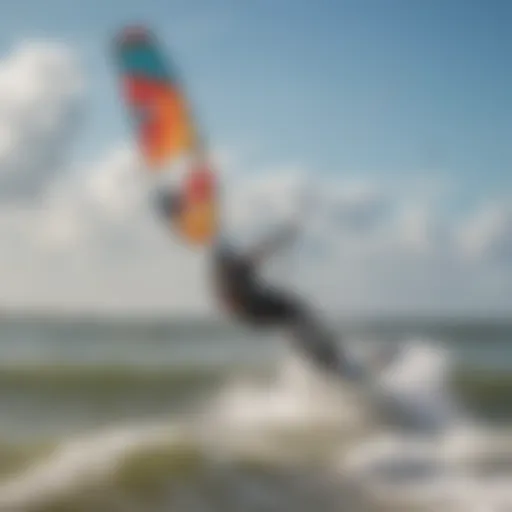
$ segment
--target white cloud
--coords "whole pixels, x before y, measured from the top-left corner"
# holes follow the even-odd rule
[[[484,208],[471,218],[461,232],[461,244],[467,255],[471,258],[490,263],[512,263],[512,209],[509,204],[491,204]]]
[[[21,45],[0,62],[0,200],[13,202],[20,199],[33,198],[38,195],[52,177],[62,168],[63,158],[66,154],[79,120],[82,102],[83,86],[78,63],[74,55],[67,48],[60,45],[33,42]]]
[[[121,146],[87,164],[63,165],[83,100],[83,87],[77,57],[68,49],[54,45],[34,43],[22,46],[0,63],[0,278],[0,306],[160,312],[210,311],[214,309],[209,285],[207,255],[182,246],[158,220],[151,208],[148,181],[133,150]],[[343,312],[414,310],[441,312],[471,310],[512,311],[512,213],[508,207],[493,204],[455,225],[440,216],[438,182],[432,187],[385,184],[373,180],[362,182],[313,174],[297,165],[279,166],[255,173],[236,173],[242,168],[234,152],[223,150],[215,152],[215,161],[222,171],[226,229],[236,238],[244,231],[247,239],[258,238],[260,233],[302,215],[303,235],[295,250],[277,258],[269,275],[300,289],[324,307]]]
[[[34,228],[25,234],[32,245],[32,253],[36,261],[32,264],[30,278],[35,292],[27,303],[39,307],[67,307],[71,309],[102,310],[137,310],[143,312],[166,312],[209,311],[210,298],[207,284],[205,254],[186,248],[172,238],[167,227],[160,223],[151,210],[148,191],[134,153],[125,149],[113,151],[86,169],[80,169],[55,183],[43,198],[40,209],[27,220]],[[19,274],[18,286],[25,287],[26,275]]]
[[[5,253],[0,263],[0,271],[9,272],[8,280],[17,293],[2,291],[0,301],[16,300],[20,303],[93,309],[124,309],[146,311],[213,311],[206,255],[183,247],[154,216],[135,154],[120,148],[89,166],[58,180],[49,188],[39,209],[4,208],[0,213],[0,240],[15,239],[19,241],[10,258]],[[457,310],[512,309],[511,288],[506,289],[499,268],[488,269],[488,264],[467,261],[463,234],[469,232],[488,233],[482,228],[477,231],[471,219],[453,229],[441,220],[421,197],[416,208],[411,206],[411,198],[380,193],[376,185],[368,188],[373,193],[353,192],[353,185],[338,180],[318,178],[318,198],[310,215],[304,218],[304,235],[297,252],[278,257],[267,275],[307,293],[320,306],[346,312],[417,310],[440,312]],[[226,208],[238,230],[245,228],[249,239],[257,238],[265,226],[276,225],[291,217],[304,181],[304,172],[284,168],[256,176],[226,176]],[[352,204],[356,212],[364,211],[364,222],[338,222],[340,210],[352,220]],[[30,258],[14,259],[22,246],[30,251]],[[487,228],[494,233],[507,231]],[[307,246],[316,250],[302,251]]]
[[[301,207],[304,201],[305,190],[304,186],[304,172],[296,167],[290,166],[288,167],[277,167],[260,173],[238,175],[234,173],[225,176],[223,188],[224,205],[223,209],[225,218],[224,224],[227,231],[234,237],[238,238],[248,234],[253,237],[257,232],[264,231],[270,227],[292,221],[302,214]]]
[[[372,183],[364,182],[349,182],[333,188],[332,184],[328,184],[324,187],[323,196],[329,199],[332,204],[333,216],[342,229],[360,233],[366,232],[373,229],[383,222],[390,213],[392,206],[390,197]]]

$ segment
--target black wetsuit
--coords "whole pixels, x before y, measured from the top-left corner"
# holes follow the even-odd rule
[[[284,292],[264,284],[258,275],[254,263],[251,258],[238,254],[224,246],[219,246],[214,255],[214,272],[217,290],[230,311],[243,321],[257,327],[272,326],[289,328],[293,334],[292,338],[299,347],[303,351],[325,370],[343,372],[345,359],[339,350],[332,334],[323,329],[320,323],[314,318],[310,308],[306,307],[299,298],[293,294]]]
[[[293,321],[301,315],[303,310],[297,298],[265,285],[260,280],[253,263],[249,258],[236,254],[231,250],[225,247],[220,247],[214,257],[215,273],[217,288],[225,304],[243,320],[257,326],[280,325]]]

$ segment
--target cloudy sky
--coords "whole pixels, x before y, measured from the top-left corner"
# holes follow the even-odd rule
[[[268,272],[311,296],[319,306],[344,314],[385,312],[483,314],[512,313],[512,108],[511,34],[512,4],[497,0],[432,0],[421,2],[402,0],[325,0],[317,2],[302,0],[122,0],[75,2],[67,0],[19,0],[3,5],[0,26],[0,308],[175,313],[215,312],[207,279],[207,256],[179,245],[157,223],[148,206],[144,180],[120,100],[110,53],[111,36],[123,25],[134,22],[152,25],[180,69],[226,185],[226,224],[233,234],[286,221],[306,190],[309,205],[299,243],[276,260]]]

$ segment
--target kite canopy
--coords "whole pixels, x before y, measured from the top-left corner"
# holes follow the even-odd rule
[[[115,56],[119,71],[123,98],[134,124],[134,131],[138,146],[148,171],[153,174],[172,173],[174,164],[182,157],[191,157],[191,163],[182,174],[181,178],[172,190],[159,190],[159,209],[177,232],[189,243],[203,245],[208,244],[215,235],[217,225],[215,183],[215,175],[203,157],[203,149],[183,89],[178,82],[176,71],[167,62],[155,37],[145,27],[129,27],[122,30],[115,39]]]

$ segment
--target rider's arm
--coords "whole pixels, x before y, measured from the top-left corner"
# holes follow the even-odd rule
[[[268,237],[246,253],[246,256],[253,264],[258,265],[262,263],[262,261],[266,259],[284,245],[292,242],[296,236],[298,230],[296,225],[288,226]]]

